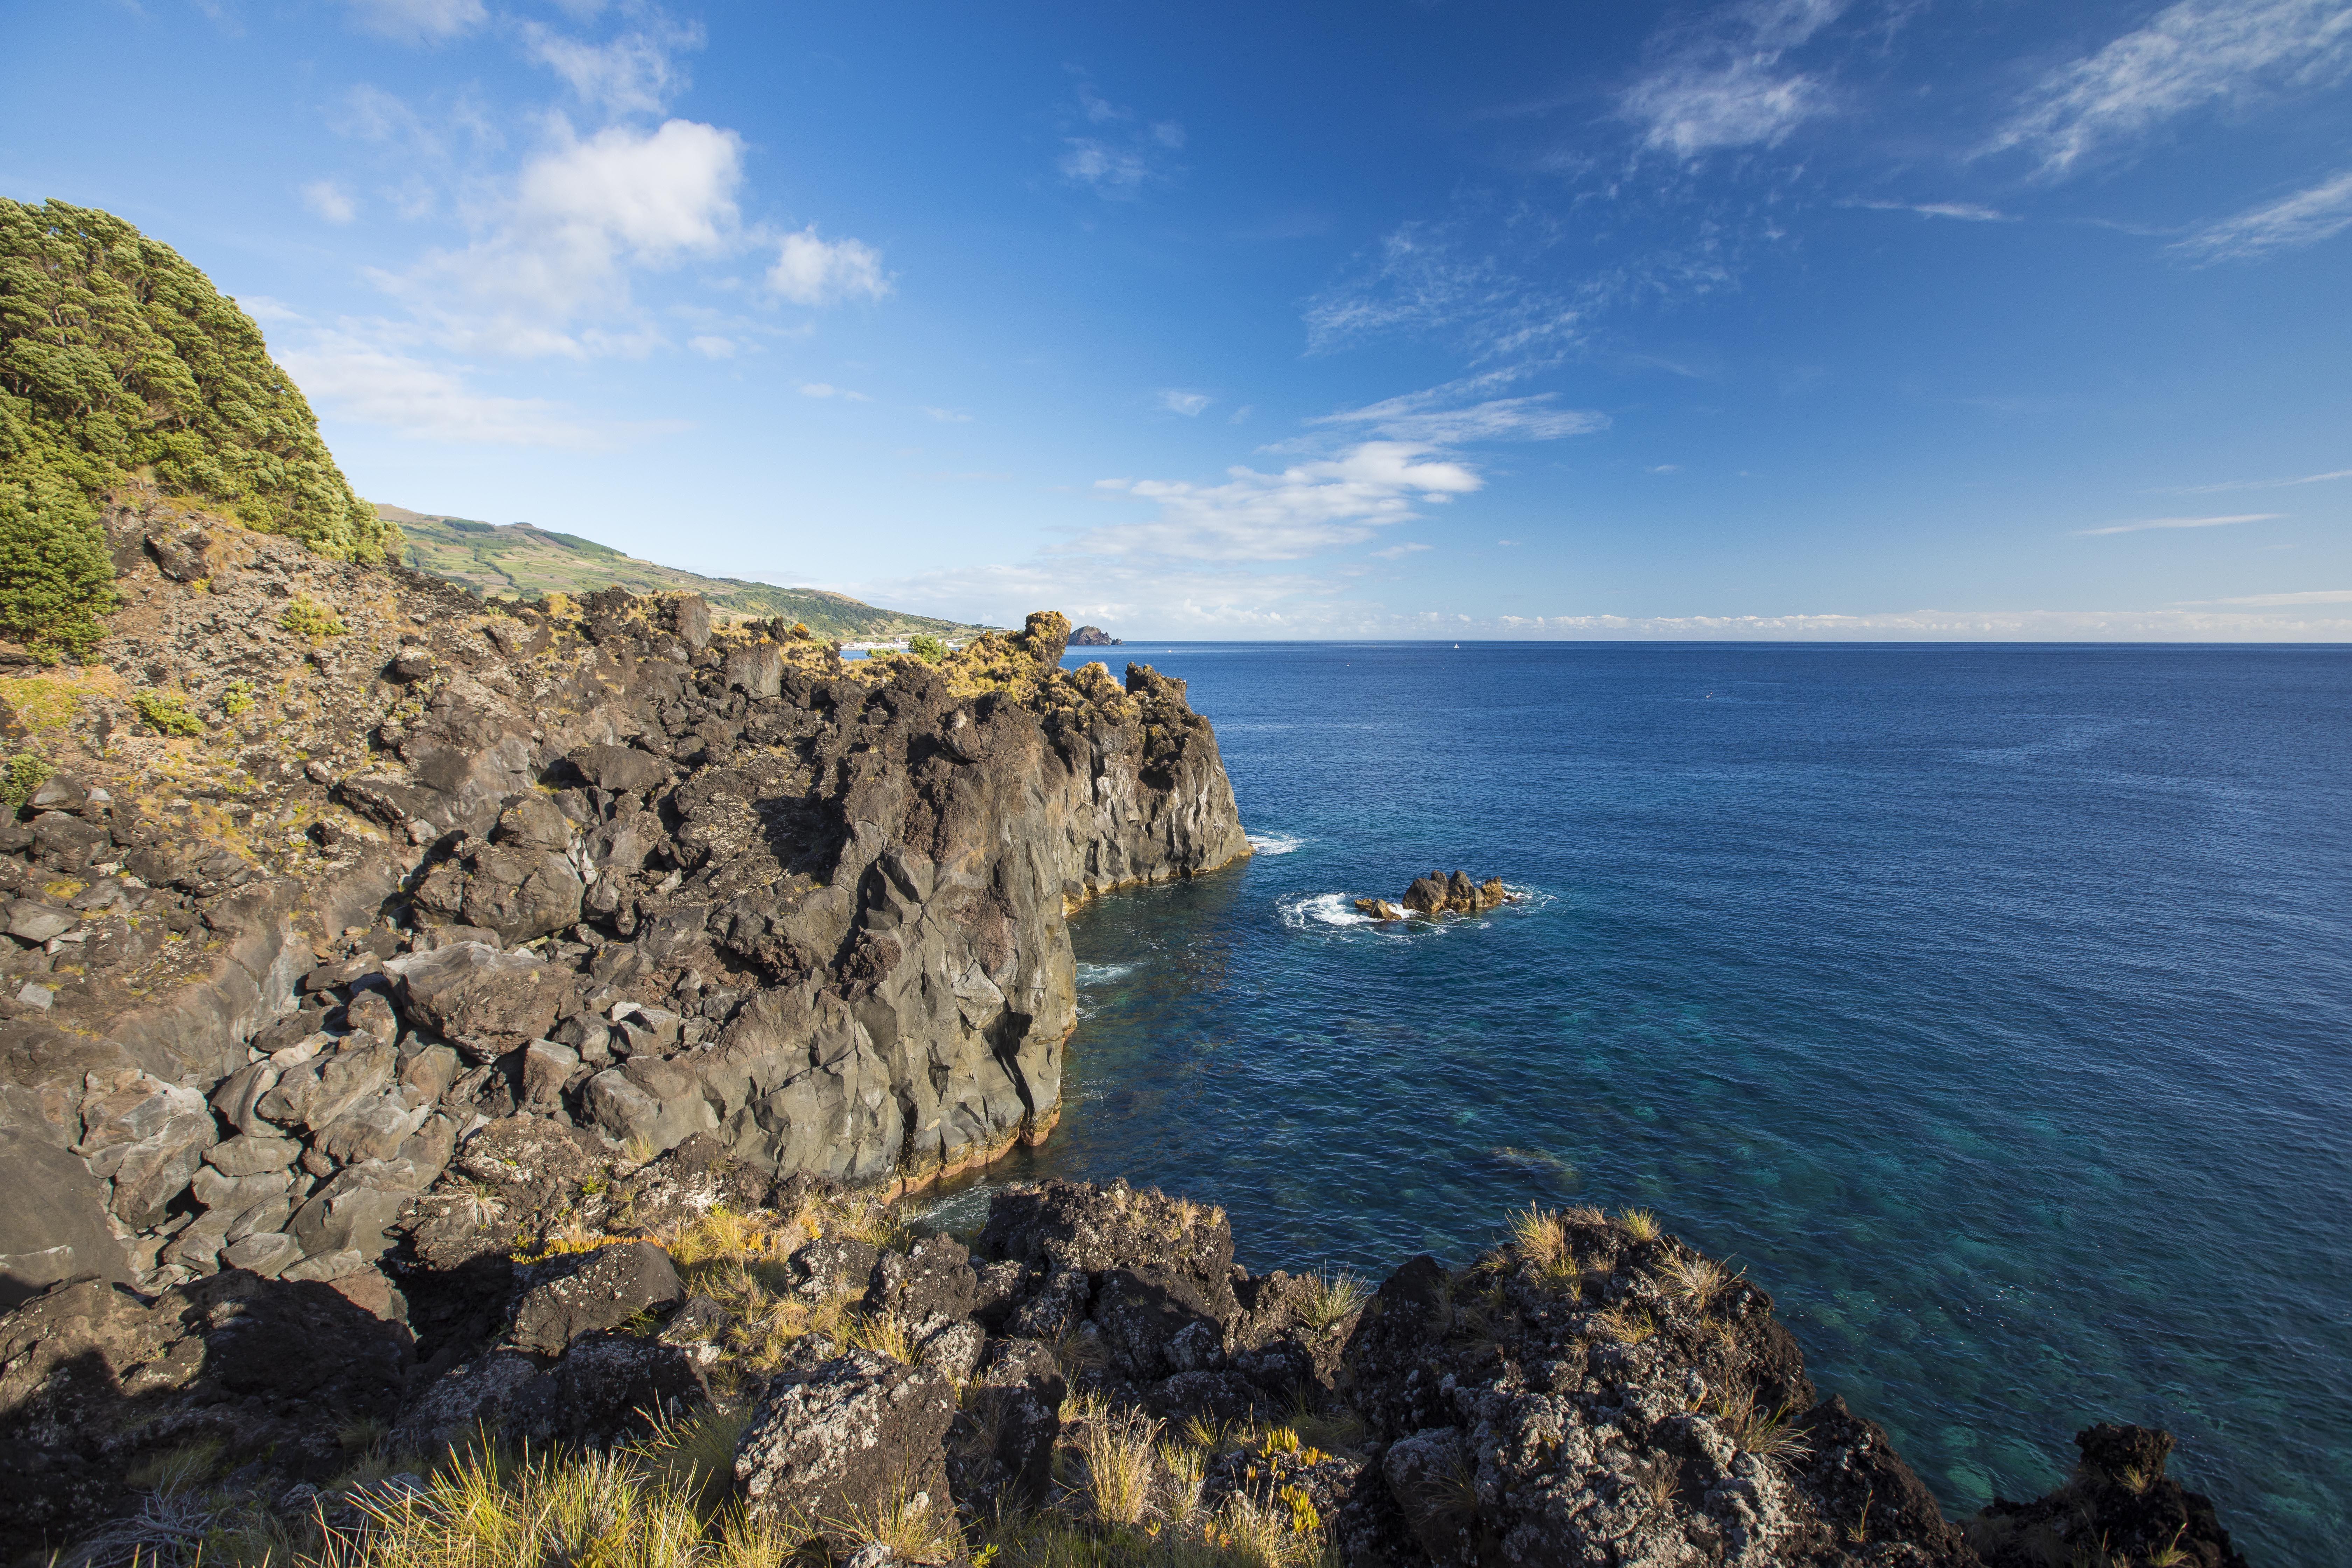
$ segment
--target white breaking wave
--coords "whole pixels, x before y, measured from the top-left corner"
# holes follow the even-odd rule
[[[1373,924],[1372,919],[1354,910],[1351,895],[1334,893],[1295,895],[1277,900],[1276,908],[1285,926],[1290,929],[1343,928]]]
[[[1269,856],[1286,855],[1297,851],[1307,841],[1297,836],[1277,832],[1249,832],[1245,836],[1255,853]]]
[[[1285,927],[1296,931],[1330,931],[1370,926],[1384,936],[1435,936],[1458,931],[1487,929],[1497,917],[1508,918],[1549,908],[1559,901],[1556,896],[1532,888],[1505,884],[1518,900],[1474,916],[1448,916],[1432,920],[1415,917],[1402,921],[1381,921],[1355,909],[1356,895],[1338,892],[1294,895],[1276,900],[1276,910]]]
[[[1134,973],[1138,966],[1135,963],[1090,963],[1082,962],[1076,964],[1076,983],[1082,987],[1108,984],[1123,978]]]

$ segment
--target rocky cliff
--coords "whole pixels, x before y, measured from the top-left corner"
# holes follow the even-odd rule
[[[1146,668],[1059,669],[1067,622],[1049,614],[932,667],[912,658],[845,663],[831,646],[773,622],[719,627],[702,600],[618,593],[491,606],[425,576],[336,562],[143,491],[121,491],[104,517],[124,605],[90,666],[43,669],[23,656],[0,687],[24,806],[0,824],[6,999],[0,1001],[0,1180],[43,1197],[0,1218],[0,1273],[11,1300],[77,1273],[163,1288],[229,1267],[327,1280],[363,1268],[471,1130],[520,1109],[650,1154],[704,1132],[756,1169],[912,1186],[1046,1133],[1058,1112],[1062,1045],[1076,1019],[1067,910],[1102,889],[1202,872],[1248,853],[1213,734],[1174,682]]]

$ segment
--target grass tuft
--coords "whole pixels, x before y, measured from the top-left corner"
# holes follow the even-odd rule
[[[1349,1271],[1326,1269],[1308,1278],[1302,1310],[1306,1323],[1317,1332],[1326,1331],[1356,1313],[1373,1294],[1369,1282]]]
[[[1697,1310],[1703,1310],[1732,1283],[1735,1275],[1720,1263],[1695,1253],[1683,1253],[1669,1260],[1664,1270],[1667,1289]]]
[[[1752,1389],[1719,1397],[1714,1408],[1718,1426],[1737,1447],[1769,1462],[1789,1462],[1811,1453],[1811,1444],[1801,1433],[1791,1427],[1786,1405],[1769,1411],[1759,1406]]]
[[[1662,1230],[1654,1214],[1647,1209],[1633,1208],[1620,1211],[1616,1222],[1618,1226],[1629,1238],[1638,1243],[1653,1242],[1662,1235]]]

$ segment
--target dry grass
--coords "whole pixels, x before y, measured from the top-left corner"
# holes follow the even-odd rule
[[[1739,1448],[1769,1461],[1786,1463],[1811,1453],[1811,1443],[1790,1425],[1787,1407],[1766,1411],[1759,1404],[1752,1390],[1719,1397],[1715,1407],[1716,1420],[1726,1436]]]
[[[845,1323],[845,1341],[847,1345],[911,1365],[917,1359],[916,1348],[905,1326],[896,1316],[887,1313],[852,1315]]]
[[[1720,1263],[1695,1253],[1681,1253],[1668,1261],[1662,1272],[1668,1289],[1697,1310],[1703,1310],[1733,1284],[1736,1275]]]
[[[1322,1270],[1307,1279],[1301,1313],[1307,1326],[1318,1332],[1326,1331],[1359,1311],[1373,1293],[1369,1283],[1350,1271]]]
[[[1654,1213],[1647,1209],[1632,1208],[1620,1211],[1616,1220],[1617,1226],[1632,1240],[1637,1243],[1644,1243],[1656,1240],[1663,1233]]]
[[[1597,1206],[1587,1204],[1571,1205],[1561,1211],[1560,1216],[1566,1223],[1593,1226],[1604,1226],[1609,1223],[1606,1215]]]
[[[1108,1355],[1099,1335],[1084,1331],[1087,1324],[1067,1321],[1046,1342],[1066,1382],[1075,1387],[1086,1373],[1101,1371],[1108,1366]]]
[[[894,1562],[938,1564],[957,1561],[964,1555],[964,1542],[952,1509],[944,1500],[913,1490],[909,1482],[901,1478],[877,1507],[851,1510],[841,1518],[825,1521],[825,1532],[857,1545],[878,1544],[887,1548]]]
[[[1547,1268],[1567,1255],[1569,1245],[1567,1227],[1559,1213],[1544,1211],[1530,1204],[1527,1210],[1512,1215],[1510,1225],[1512,1244],[1522,1258]]]
[[[223,1447],[218,1440],[207,1440],[147,1457],[132,1466],[124,1478],[130,1487],[166,1493],[186,1492],[210,1478]]]
[[[1105,1524],[1128,1525],[1141,1523],[1150,1506],[1153,1468],[1153,1451],[1160,1424],[1133,1414],[1121,1417],[1097,1417],[1087,1422],[1076,1445],[1084,1468],[1083,1494],[1092,1517]]]
[[[1655,1321],[1647,1311],[1619,1305],[1594,1314],[1598,1328],[1604,1338],[1614,1343],[1631,1346],[1650,1339],[1656,1331]]]

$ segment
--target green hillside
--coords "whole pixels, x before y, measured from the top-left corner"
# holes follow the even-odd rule
[[[404,538],[403,563],[494,597],[524,597],[559,591],[575,595],[614,585],[636,592],[695,592],[723,612],[755,617],[780,617],[806,624],[818,636],[846,639],[886,639],[922,633],[961,640],[988,628],[878,608],[842,595],[731,579],[708,577],[640,560],[579,536],[523,524],[502,525],[378,505],[380,516],[399,527]]]

